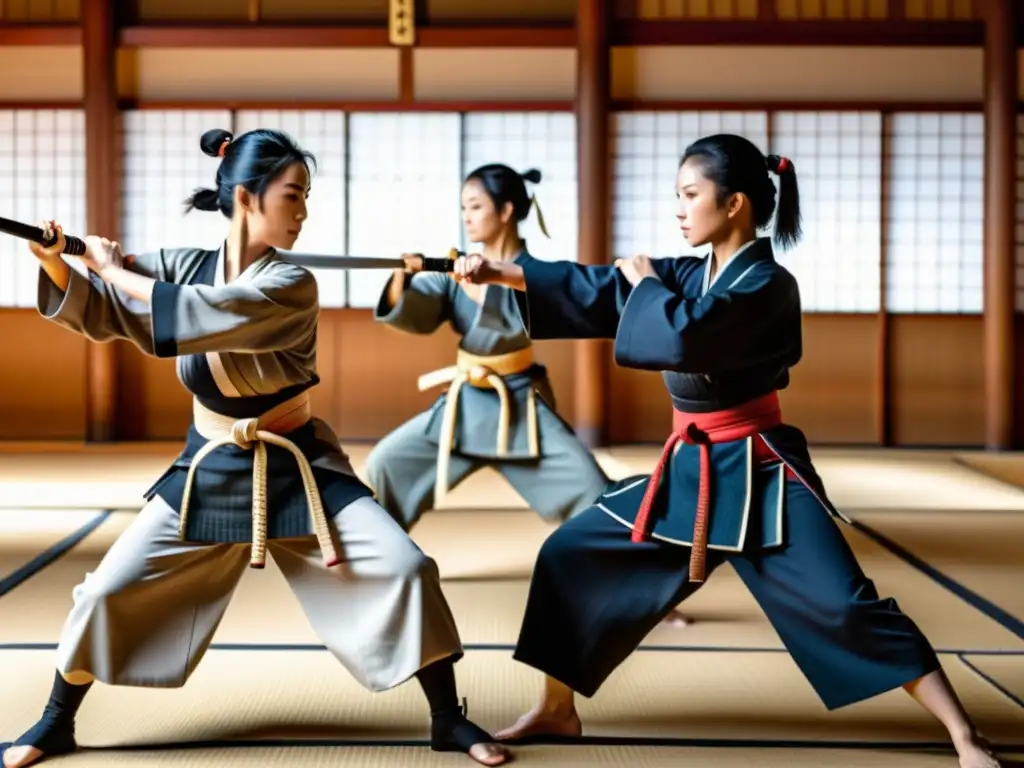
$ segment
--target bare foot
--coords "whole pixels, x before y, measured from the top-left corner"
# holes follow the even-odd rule
[[[973,735],[961,741],[954,743],[959,759],[960,768],[1001,768],[1000,763],[992,751],[989,741],[978,733]]]
[[[539,705],[519,718],[515,724],[495,734],[496,738],[502,741],[513,740],[533,736],[545,736],[578,737],[582,735],[582,724],[574,708],[566,710],[562,709],[554,711]]]
[[[479,743],[472,746],[468,752],[469,756],[479,763],[489,766],[495,766],[503,764],[511,759],[511,753],[505,746],[495,743]]]
[[[662,621],[663,624],[677,628],[681,628],[689,626],[693,624],[694,620],[688,617],[677,609],[673,609]]]
[[[4,768],[24,768],[34,763],[44,756],[43,752],[37,748],[29,745],[23,746],[10,746],[2,751],[2,761]]]

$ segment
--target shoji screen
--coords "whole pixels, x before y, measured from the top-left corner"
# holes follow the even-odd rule
[[[183,203],[196,187],[213,188],[219,160],[206,156],[200,148],[200,138],[206,130],[214,128],[232,129],[232,114],[227,110],[131,110],[123,113],[123,177],[121,205],[122,227],[121,238],[126,252],[137,253],[176,247],[218,248],[228,233],[228,220],[219,213],[194,210],[185,216]]]
[[[574,113],[468,113],[464,115],[462,133],[463,177],[479,166],[491,163],[502,163],[521,173],[534,167],[542,172],[542,179],[539,185],[526,184],[528,193],[535,193],[551,239],[542,235],[535,210],[520,225],[520,234],[526,239],[528,249],[533,256],[544,259],[577,260],[578,208],[576,122]],[[475,244],[466,243],[464,230],[461,242],[467,247]]]
[[[0,177],[6,181],[0,188],[0,215],[32,224],[43,219],[57,220],[68,234],[85,235],[84,120],[81,110],[0,110]],[[38,279],[38,264],[29,252],[25,242],[11,237],[0,237],[0,307],[35,307]]]
[[[377,256],[398,256],[404,252],[418,252],[441,257],[461,243],[460,200],[460,115],[456,113],[352,113],[349,118],[349,252],[354,255]],[[349,307],[375,307],[389,274],[384,270],[350,272],[349,276]]]
[[[613,257],[618,258],[643,253],[656,257],[675,256],[694,252],[683,240],[676,217],[675,180],[679,161],[687,145],[702,136],[722,132],[744,135],[765,152],[768,144],[768,120],[766,112],[620,112],[613,117],[613,198],[612,209]]]
[[[259,111],[239,111],[236,116],[236,134],[259,128],[283,130],[298,142],[301,147],[313,153],[316,161],[312,179],[311,194],[307,202],[308,216],[293,250],[305,253],[342,254],[346,248],[346,202],[345,198],[346,162],[345,114],[341,111],[295,110],[263,110]],[[346,272],[339,270],[312,270],[316,275],[319,285],[319,299],[322,307],[345,307],[346,289]]]
[[[908,313],[978,313],[982,311],[983,189],[984,151],[983,115],[979,113],[896,113],[886,123],[892,146],[889,162],[888,203],[885,213],[887,225],[887,267],[886,306],[889,311]]]
[[[776,252],[779,262],[788,268],[800,282],[802,310],[824,312],[877,312],[880,304],[880,202],[882,178],[881,114],[876,112],[778,112],[773,115],[772,152],[792,158],[797,173],[803,222],[803,238],[793,250]]]

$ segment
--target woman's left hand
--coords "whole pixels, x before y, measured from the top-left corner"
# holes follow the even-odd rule
[[[83,239],[86,245],[86,252],[78,257],[82,263],[92,271],[98,274],[111,267],[121,268],[125,260],[119,243],[95,236],[89,236]]]
[[[645,255],[637,255],[628,259],[621,259],[616,261],[615,265],[623,274],[630,283],[634,286],[647,276],[657,277],[657,274],[652,265],[650,257]]]

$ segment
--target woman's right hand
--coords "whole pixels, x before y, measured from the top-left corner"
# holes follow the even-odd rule
[[[401,258],[405,264],[404,269],[395,270],[398,272],[408,274],[414,274],[422,271],[423,265],[423,254],[413,253],[402,253]]]
[[[29,246],[31,252],[40,262],[45,263],[52,262],[60,257],[66,244],[65,238],[63,234],[62,227],[53,220],[37,222],[36,226],[42,229],[45,237],[56,235],[56,242],[52,245],[48,246],[44,246],[38,243],[30,241]]]
[[[456,258],[453,268],[453,274],[456,280],[472,284],[500,284],[504,282],[506,276],[502,269],[503,263],[488,260],[478,254],[469,254]]]

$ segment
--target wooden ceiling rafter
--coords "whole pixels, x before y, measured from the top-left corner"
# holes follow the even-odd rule
[[[610,43],[614,47],[692,45],[793,46],[983,47],[984,23],[977,20],[934,21],[897,18],[882,20],[783,20],[767,14],[756,20],[618,19],[610,26]],[[117,42],[120,48],[216,47],[221,48],[270,47],[282,48],[309,47],[354,48],[389,46],[388,22],[339,24],[331,22],[294,24],[242,21],[222,24],[162,22],[141,23],[126,13],[125,23],[119,27]],[[576,27],[572,20],[529,22],[519,19],[476,22],[453,20],[435,21],[417,18],[416,47],[435,48],[504,47],[537,48],[576,48]],[[76,24],[0,23],[0,45],[80,45],[82,29]],[[1017,45],[1024,43],[1024,24],[1017,23]]]

